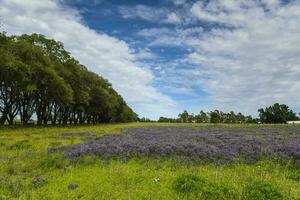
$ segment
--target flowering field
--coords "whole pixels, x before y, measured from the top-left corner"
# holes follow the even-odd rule
[[[134,123],[128,124],[84,126],[17,128],[0,128],[0,199],[173,199],[242,199],[246,200],[255,199],[300,199],[300,168],[299,163],[300,147],[300,126],[224,125],[215,125],[205,124],[201,125],[183,124],[153,124]]]
[[[239,128],[210,127],[164,126],[147,127],[129,128],[123,130],[128,134],[113,134],[89,138],[87,142],[64,147],[58,149],[66,150],[65,157],[72,158],[84,155],[98,155],[105,159],[116,157],[127,159],[131,157],[140,156],[167,157],[172,157],[201,162],[201,161],[224,162],[248,162],[252,163],[264,159],[283,159],[287,160],[291,159],[296,165],[300,165],[300,126],[290,126]]]

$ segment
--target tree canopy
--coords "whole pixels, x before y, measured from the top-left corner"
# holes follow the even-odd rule
[[[189,114],[186,110],[179,114],[178,118],[174,118],[160,117],[158,122],[174,122],[192,123],[190,122],[197,123],[254,123],[286,123],[289,121],[299,120],[299,118],[294,111],[284,104],[275,103],[274,105],[264,108],[258,110],[259,114],[259,118],[254,118],[251,116],[246,116],[241,113],[236,113],[232,111],[228,113],[220,111],[221,110],[216,110],[209,112],[200,111],[200,113],[195,115],[194,113]]]
[[[107,80],[96,74],[89,71],[66,51],[62,43],[49,39],[42,35],[37,34],[16,36],[8,36],[0,32],[0,125],[7,123],[12,124],[16,116],[20,116],[21,122],[25,124],[34,116],[37,120],[37,124],[47,124],[50,122],[54,124],[100,123],[115,122],[127,122],[136,120],[137,116],[120,95],[113,89],[111,84]]]
[[[260,119],[262,123],[285,123],[288,121],[297,120],[298,118],[294,112],[288,106],[284,104],[275,103],[274,105],[267,107],[264,109],[262,108],[258,110]]]
[[[216,110],[209,112],[205,112],[201,110],[199,114],[189,114],[186,110],[184,111],[178,115],[178,118],[174,118],[160,117],[158,121],[159,122],[173,122],[192,123],[190,122],[197,123],[258,123],[257,119],[254,119],[250,116],[244,116],[243,114],[239,113],[235,113],[232,111],[228,113],[223,112],[218,110]]]

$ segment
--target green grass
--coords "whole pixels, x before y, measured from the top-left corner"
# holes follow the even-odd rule
[[[300,199],[300,170],[294,168],[287,163],[275,163],[265,160],[252,165],[245,164],[215,165],[211,164],[181,163],[172,160],[143,158],[126,161],[112,160],[108,162],[104,162],[97,158],[86,157],[75,160],[63,159],[60,154],[48,154],[46,149],[50,146],[58,146],[74,144],[84,141],[81,136],[64,135],[63,133],[76,132],[90,132],[96,135],[116,133],[121,134],[120,129],[126,127],[152,125],[182,125],[199,126],[199,124],[153,124],[133,123],[129,124],[118,124],[87,126],[12,128],[0,128],[0,199],[133,199],[242,199],[268,199],[272,198],[283,199]],[[221,125],[201,124],[201,126],[209,126],[250,127],[259,125]]]

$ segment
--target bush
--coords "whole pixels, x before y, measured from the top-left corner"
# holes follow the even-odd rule
[[[247,200],[279,200],[288,199],[284,194],[280,192],[278,188],[273,185],[272,184],[261,181],[253,181],[246,185],[243,191],[242,199]]]
[[[182,175],[177,178],[174,183],[173,188],[176,192],[182,195],[191,195],[196,196],[202,199],[236,199],[235,191],[221,184],[212,182],[205,178],[194,175]]]

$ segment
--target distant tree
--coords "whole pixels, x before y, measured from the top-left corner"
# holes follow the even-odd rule
[[[189,114],[185,109],[184,112],[179,114],[178,116],[181,121],[181,122],[185,123],[188,122],[189,116]]]
[[[199,114],[195,115],[195,119],[196,123],[208,123],[209,122],[209,118],[208,114],[201,110]]]
[[[293,110],[289,109],[288,105],[276,103],[274,105],[267,107],[264,109],[262,108],[258,110],[259,114],[260,120],[262,123],[285,123],[290,120],[296,120],[297,118],[296,113],[293,112]]]
[[[175,122],[182,123],[187,122],[192,123],[190,122],[197,123],[258,123],[258,119],[243,115],[242,113],[238,113],[236,114],[232,111],[228,113],[227,113],[217,110],[206,113],[205,112],[201,110],[199,114],[194,115],[194,113],[190,114],[186,111],[183,111],[185,112],[179,114],[177,119],[164,117],[160,117],[158,121],[159,122]]]
[[[138,121],[141,122],[151,122],[153,121],[148,118],[142,117],[143,118],[139,118]]]
[[[176,118],[178,119],[174,118],[162,117],[160,117],[158,121],[158,122],[162,122],[167,123],[165,122],[170,123],[178,123],[183,122],[179,119],[181,118]]]
[[[187,121],[190,123],[194,123],[195,121],[195,117],[194,113],[190,114],[189,113]]]
[[[165,117],[159,117],[158,123],[159,122],[163,122],[161,123],[166,122],[171,122],[171,120],[169,118]]]
[[[184,110],[182,114],[181,112],[178,116],[178,117],[181,121],[181,122],[185,123],[188,122],[189,114],[186,110],[185,111]]]
[[[246,122],[246,118],[242,113],[238,113],[236,116],[236,123],[245,123]]]
[[[255,124],[259,123],[260,120],[258,118],[254,118],[251,116],[246,116],[245,121],[245,123],[257,123]]]
[[[218,110],[216,110],[210,113],[210,123],[221,123],[222,121],[222,113]]]

